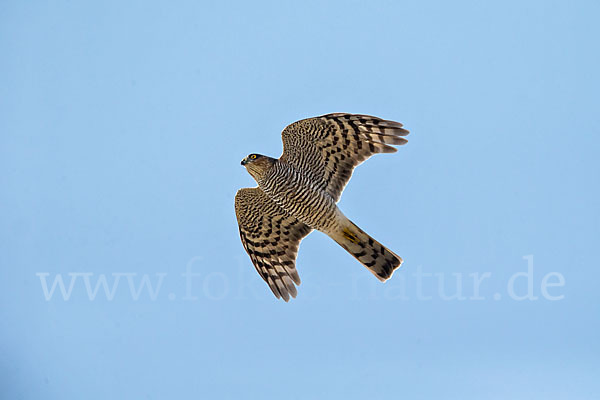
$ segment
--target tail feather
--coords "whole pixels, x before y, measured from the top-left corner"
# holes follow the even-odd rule
[[[372,272],[379,280],[383,282],[390,278],[395,270],[400,267],[403,261],[400,257],[374,239],[349,220],[347,226],[330,236],[354,257]]]

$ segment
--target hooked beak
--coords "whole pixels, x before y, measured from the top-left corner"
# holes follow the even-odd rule
[[[245,165],[247,162],[247,158],[245,158],[241,161],[241,165],[244,166],[245,166]]]

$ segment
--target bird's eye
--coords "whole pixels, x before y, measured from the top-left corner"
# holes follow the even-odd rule
[[[251,156],[250,154],[250,159],[254,159],[253,160],[257,158],[257,155],[256,154],[252,154]]]

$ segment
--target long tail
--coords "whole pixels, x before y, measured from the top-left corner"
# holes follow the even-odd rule
[[[370,236],[349,220],[347,220],[346,226],[339,231],[329,236],[340,245],[373,273],[379,280],[383,282],[390,278],[395,270],[400,267],[403,261],[402,258],[395,254]]]

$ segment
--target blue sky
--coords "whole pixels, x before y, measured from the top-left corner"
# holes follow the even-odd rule
[[[328,398],[593,399],[599,396],[598,289],[599,195],[598,191],[599,99],[598,4],[594,2],[263,2],[1,2],[0,7],[0,263],[0,389],[4,399]],[[287,304],[275,300],[252,266],[240,243],[233,207],[235,191],[255,184],[238,162],[251,152],[280,156],[280,131],[292,121],[331,112],[356,112],[401,121],[411,132],[408,144],[392,155],[377,155],[357,169],[339,204],[345,215],[405,259],[404,267],[383,285],[328,237],[315,231],[301,243],[297,266],[303,281],[297,299]],[[91,292],[103,278],[114,292]]]

